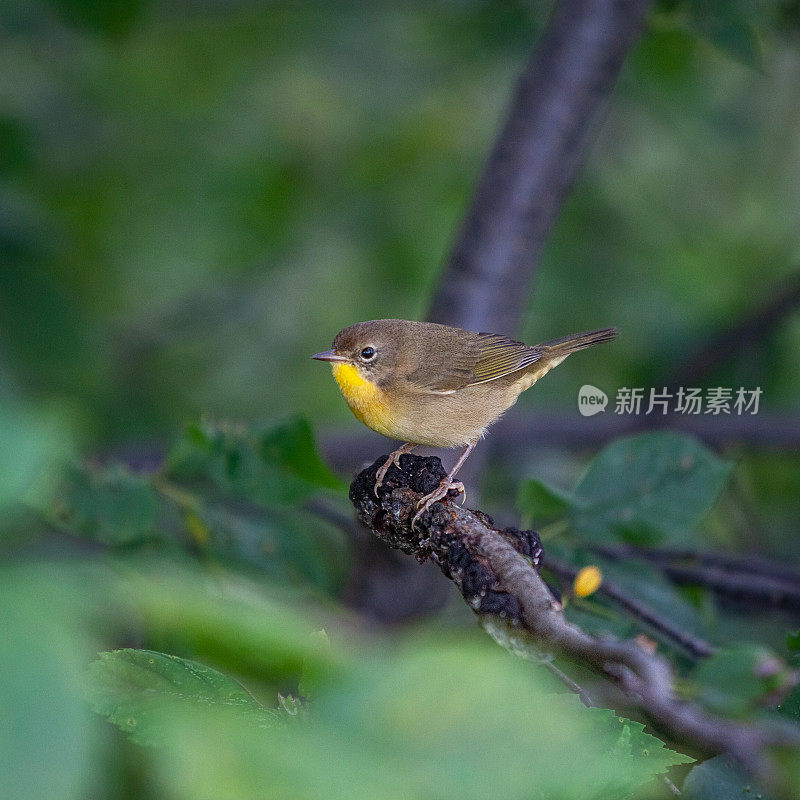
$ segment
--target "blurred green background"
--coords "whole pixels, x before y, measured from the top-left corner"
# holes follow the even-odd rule
[[[216,580],[238,598],[240,580],[252,580],[257,593],[276,580],[307,613],[309,585],[315,592],[309,630],[325,625],[316,611],[339,615],[353,542],[304,515],[271,509],[268,522],[205,509],[173,494],[178,510],[164,511],[123,465],[92,473],[118,457],[137,469],[154,469],[187,424],[203,417],[255,427],[299,413],[324,434],[358,432],[326,369],[308,358],[347,324],[377,317],[423,318],[518,73],[549,12],[551,3],[437,2],[427,4],[271,3],[248,0],[5,0],[0,11],[0,493],[3,559],[8,561],[8,629],[19,639],[18,668],[0,677],[40,698],[29,664],[42,664],[38,679],[62,704],[53,741],[63,742],[64,786],[50,797],[144,796],[156,786],[168,796],[203,796],[145,758],[88,713],[57,665],[79,676],[98,650],[128,645],[195,657],[253,681],[263,699],[291,691],[306,648],[292,643],[290,664],[265,666],[215,639],[211,644],[184,618],[186,584]],[[571,359],[519,401],[525,413],[574,413],[578,386],[662,386],[702,344],[754,312],[800,270],[800,13],[797,2],[722,3],[696,1],[660,3],[628,63],[537,272],[519,337],[531,342],[608,324],[622,329],[618,342],[589,357]],[[792,313],[703,376],[701,385],[762,386],[761,410],[796,431],[780,451],[730,440],[720,454],[736,460],[735,475],[697,539],[701,545],[800,560],[799,370],[800,320]],[[571,487],[592,452],[553,445],[527,459],[524,475],[495,471],[486,482],[494,513],[512,515],[517,484],[528,476]],[[176,618],[159,628],[143,610],[125,610],[133,555],[177,559]],[[474,655],[473,621],[455,601],[436,619],[417,624],[459,631],[466,654],[493,669],[493,654]],[[717,631],[781,642],[792,620],[721,619]],[[228,539],[200,567],[203,577],[184,580],[184,560],[220,529]],[[334,506],[348,512],[338,483],[317,464],[289,469],[336,495]],[[274,532],[278,556],[246,557],[265,527]],[[182,514],[191,537],[153,544]],[[29,718],[29,745],[51,724],[46,712],[39,728]],[[81,758],[100,764],[87,790]],[[359,618],[345,617],[343,638],[360,629]],[[214,573],[217,556],[231,569],[231,581]],[[202,431],[186,447],[213,448]],[[305,429],[292,429],[292,440],[310,448]],[[100,586],[92,603],[83,595],[93,580]],[[245,778],[230,797],[249,796]],[[191,460],[180,447],[178,476]]]
[[[350,420],[322,367],[307,360],[348,323],[384,316],[422,318],[519,68],[544,20],[549,4],[433,3],[429,7],[279,4],[248,2],[4,2],[0,110],[3,357],[6,371],[31,398],[56,399],[74,412],[77,433],[90,449],[173,434],[189,416],[203,412],[248,418],[293,408],[321,422]],[[710,331],[727,325],[798,266],[798,122],[800,67],[793,29],[758,18],[759,66],[746,65],[681,25],[682,14],[661,12],[629,62],[594,147],[547,250],[520,334],[534,342],[594,325],[617,324],[624,335],[590,370],[597,385],[640,385],[663,372]],[[761,380],[767,408],[796,410],[799,329],[796,318],[775,336],[743,378]],[[537,390],[536,403],[558,404],[585,364],[568,363]]]

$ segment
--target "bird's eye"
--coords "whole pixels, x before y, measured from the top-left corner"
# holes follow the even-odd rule
[[[360,354],[364,360],[370,360],[375,357],[376,352],[374,348],[370,346],[363,348]]]

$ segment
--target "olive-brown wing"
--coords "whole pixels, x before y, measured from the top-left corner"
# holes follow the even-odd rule
[[[424,364],[409,375],[408,380],[416,387],[437,393],[450,393],[470,385],[491,381],[525,368],[541,359],[542,350],[500,335],[483,333],[466,335],[462,331],[459,340],[453,343],[452,350],[429,355]]]
[[[479,357],[473,369],[473,378],[471,383],[480,383],[495,380],[525,368],[541,360],[544,351],[539,347],[532,347],[518,341],[492,334],[481,334]]]

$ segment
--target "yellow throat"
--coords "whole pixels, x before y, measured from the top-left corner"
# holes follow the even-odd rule
[[[333,375],[348,405],[356,417],[364,424],[382,434],[391,436],[389,411],[385,394],[377,385],[363,378],[356,367],[351,364],[337,362],[332,364]]]

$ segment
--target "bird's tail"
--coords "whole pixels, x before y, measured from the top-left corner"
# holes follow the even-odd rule
[[[570,335],[543,343],[539,345],[545,358],[562,360],[572,353],[590,346],[613,340],[617,334],[617,328],[605,328],[592,331]]]

